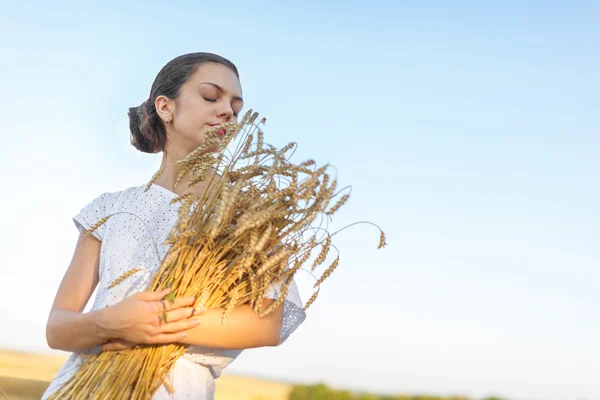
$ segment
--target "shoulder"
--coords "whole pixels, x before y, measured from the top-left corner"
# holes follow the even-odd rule
[[[146,195],[152,191],[146,191],[147,185],[145,184],[141,185],[127,187],[121,190],[115,191],[107,191],[102,193],[96,197],[97,200],[102,201],[108,202],[117,200],[121,198],[132,197],[138,197],[144,195]]]
[[[82,209],[81,212],[95,213],[97,215],[110,213],[110,212],[114,207],[132,200],[138,198],[143,195],[146,187],[146,185],[142,185],[138,186],[133,186],[125,188],[121,190],[112,190],[103,192],[95,197],[93,197],[91,201],[88,201]]]
[[[73,218],[75,224],[80,231],[83,228],[88,229],[109,216],[115,212],[115,210],[119,210],[129,205],[137,203],[140,195],[144,192],[146,185],[129,187],[122,190],[103,192],[84,205],[80,210]],[[94,236],[101,240],[103,239],[105,225],[102,225],[94,231]]]
[[[100,207],[106,209],[110,209],[114,204],[118,200],[132,190],[134,188],[128,188],[123,190],[113,191],[109,191],[103,192],[99,195],[98,195],[91,201],[90,205],[95,205],[96,207]]]

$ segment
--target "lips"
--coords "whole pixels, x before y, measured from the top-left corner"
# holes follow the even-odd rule
[[[226,129],[224,128],[221,129],[216,132],[221,136],[225,136],[226,134]],[[211,128],[214,127],[221,125],[222,124],[216,123],[218,124],[208,124]]]

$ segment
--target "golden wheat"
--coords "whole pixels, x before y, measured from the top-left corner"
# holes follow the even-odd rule
[[[109,289],[115,287],[120,283],[129,277],[142,270],[141,268],[134,268],[124,273],[119,277],[110,285],[108,287]]]
[[[330,203],[335,194],[337,180],[327,173],[329,164],[316,168],[316,162],[311,159],[297,165],[290,162],[288,153],[297,146],[293,141],[279,150],[264,141],[264,133],[255,122],[259,114],[249,110],[238,124],[224,124],[208,132],[206,142],[182,160],[176,162],[178,184],[188,177],[189,186],[205,180],[209,167],[220,173],[213,173],[201,195],[183,194],[171,202],[180,202],[177,220],[164,243],[171,246],[148,286],[148,292],[171,288],[170,297],[196,296],[195,310],[221,309],[223,324],[237,305],[248,304],[258,317],[263,318],[278,309],[285,301],[295,274],[309,261],[313,248],[322,247],[312,267],[323,264],[329,252],[334,234],[327,234],[324,244],[317,241],[315,232],[323,229],[312,226],[319,216],[331,216],[346,203],[350,194],[345,194],[330,208]],[[139,345],[121,352],[103,352],[86,361],[69,381],[50,398],[123,399],[150,399],[162,384],[170,391],[174,390],[167,378],[175,363],[186,351],[187,346],[178,344],[162,345]],[[219,146],[220,151],[240,136],[238,143],[229,156],[206,153],[214,144],[215,131],[224,127],[227,131]],[[317,281],[314,287],[319,287],[303,308],[308,308],[315,300],[323,282],[339,265],[339,255]],[[264,309],[262,304],[266,292],[274,287],[279,290],[279,296]],[[117,279],[112,285],[121,283],[139,270],[132,269]],[[152,177],[147,188],[158,179],[168,166],[164,166]],[[93,225],[88,234],[108,220],[109,215]],[[379,248],[386,245],[385,236],[381,230]]]
[[[86,230],[84,235],[86,236],[90,234],[96,230],[105,223],[113,216],[111,215],[110,215],[103,218],[93,225],[87,230]]]

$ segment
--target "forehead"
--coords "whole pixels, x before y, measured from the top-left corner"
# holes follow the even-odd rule
[[[186,83],[187,86],[193,89],[197,88],[200,83],[209,82],[220,86],[233,96],[237,96],[242,97],[242,89],[239,80],[233,71],[227,66],[217,63],[210,62],[201,64]],[[205,87],[209,85],[201,85]]]

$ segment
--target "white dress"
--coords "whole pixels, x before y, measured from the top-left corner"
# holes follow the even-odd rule
[[[177,219],[177,211],[179,203],[169,204],[178,195],[154,183],[147,192],[144,185],[129,188],[120,192],[104,193],[83,208],[73,219],[78,230],[87,229],[106,216],[119,212],[91,234],[102,241],[99,268],[99,280],[97,292],[92,310],[115,305],[123,299],[147,288],[152,276],[159,266],[159,257],[163,258],[169,248],[163,244]],[[189,346],[185,354],[175,364],[170,376],[175,392],[171,395],[163,385],[153,396],[153,400],[214,399],[215,380],[228,365],[240,354],[242,350],[230,350],[193,346]],[[281,333],[281,344],[303,322],[306,316],[302,310],[302,304],[295,284],[292,284],[284,304],[284,318]],[[77,370],[85,360],[76,353],[72,353],[49,386],[41,399],[45,399],[64,384]],[[125,272],[135,268],[143,269],[111,289],[107,289],[110,284]],[[264,297],[271,298],[278,298],[277,290],[273,289]],[[99,352],[99,345],[83,353],[94,354]]]

